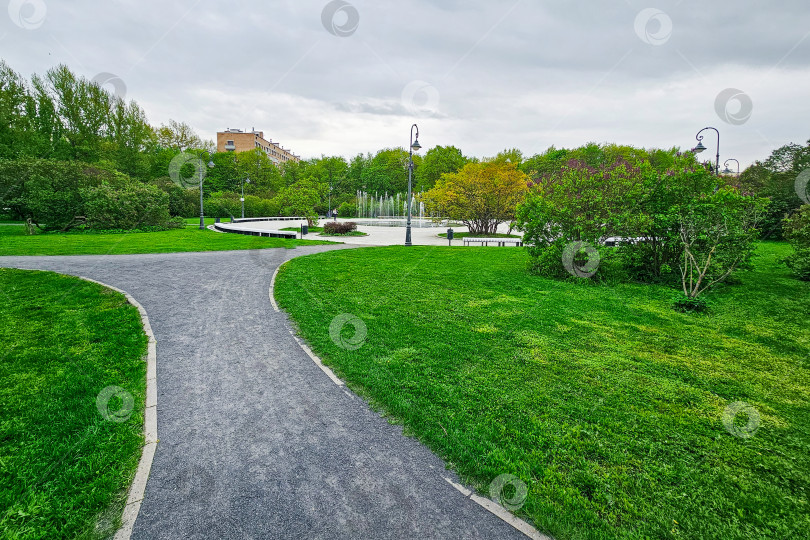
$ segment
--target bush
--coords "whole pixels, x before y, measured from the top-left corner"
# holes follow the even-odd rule
[[[336,235],[347,234],[356,230],[357,228],[357,224],[353,222],[326,222],[323,227],[324,234],[331,235]]]
[[[735,188],[725,187],[712,194],[702,196],[677,207],[679,230],[683,252],[680,267],[682,286],[685,296],[695,299],[705,291],[726,280],[736,269],[747,267],[754,250],[759,234],[757,227],[767,203],[767,199],[741,195]]]
[[[245,217],[270,217],[278,215],[279,209],[279,205],[273,199],[266,199],[252,195],[245,195]]]
[[[209,216],[223,219],[224,218],[241,216],[241,202],[237,193],[233,192],[215,192],[204,202],[204,208],[205,214]]]
[[[65,231],[83,224],[85,211],[82,190],[107,182],[116,185],[130,181],[125,175],[84,163],[49,160],[23,159],[19,160],[0,161],[0,208],[7,208],[12,217],[23,220],[30,219],[39,227],[45,230],[58,230]]]
[[[789,242],[795,251],[783,261],[788,265],[798,279],[805,281],[810,281],[810,205],[803,205],[790,216],[783,221],[783,235]]]
[[[168,203],[169,196],[154,186],[142,184],[136,181],[131,181],[123,185],[114,187],[106,183],[99,186],[81,190],[81,195],[84,200],[84,211],[86,219],[86,227],[93,229],[114,229],[129,230],[147,227],[154,227],[163,228],[169,226],[170,216]]]
[[[355,217],[357,214],[357,209],[356,204],[352,204],[347,202],[344,202],[339,206],[338,211],[338,217],[346,218]]]
[[[684,313],[698,313],[705,312],[708,308],[707,300],[703,297],[690,298],[679,294],[673,300],[673,308],[677,311]]]
[[[161,177],[151,180],[150,184],[156,186],[169,196],[169,211],[171,216],[193,217],[199,215],[199,190],[196,188],[184,188],[176,184],[168,177]]]
[[[515,224],[524,233],[523,240],[532,259],[531,270],[548,277],[565,277],[569,275],[562,263],[562,257],[565,246],[579,241],[595,246],[601,246],[606,238],[621,234],[630,229],[639,227],[643,218],[637,210],[637,202],[643,192],[644,181],[649,174],[650,167],[636,167],[624,161],[618,161],[608,166],[596,169],[578,161],[570,161],[557,171],[549,175],[536,178],[530,192],[523,203],[517,206]]]

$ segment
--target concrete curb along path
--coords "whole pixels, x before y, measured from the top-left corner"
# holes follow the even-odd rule
[[[129,491],[126,505],[123,513],[121,526],[114,536],[114,540],[129,540],[143,500],[147,482],[158,442],[157,423],[156,340],[152,330],[146,310],[127,292],[96,280],[82,276],[78,276],[84,280],[89,281],[123,294],[129,303],[137,308],[140,314],[143,328],[148,339],[147,360],[147,377],[144,419],[144,432],[145,442],[137,470]]]
[[[291,335],[286,314],[274,311],[266,293],[275,268],[294,256],[350,247],[337,245],[246,251],[107,256],[33,257],[0,257],[0,266],[57,271],[66,274],[89,277],[128,292],[145,310],[155,338],[157,397],[160,401],[160,436],[132,534],[132,539],[283,538],[420,538],[526,538],[523,534],[485,509],[445,480],[459,482],[440,459],[416,440],[403,435],[401,426],[392,425],[345,388],[337,385],[306,354]],[[130,495],[133,504],[137,497],[134,483]]]

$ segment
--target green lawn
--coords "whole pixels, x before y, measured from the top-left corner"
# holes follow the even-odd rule
[[[0,269],[0,538],[107,538],[119,525],[128,490],[140,458],[143,439],[147,340],[136,308],[128,304],[122,295],[92,283],[52,273]],[[135,400],[128,410],[119,396],[100,409],[97,400],[103,389],[115,386],[122,388]],[[121,418],[109,416],[120,412]]]
[[[518,476],[528,486],[528,496],[517,512],[560,540],[623,538],[704,539],[797,538],[808,533],[810,519],[810,283],[796,281],[776,260],[790,249],[784,244],[761,244],[754,269],[740,274],[739,284],[716,290],[710,314],[684,315],[671,309],[671,288],[630,284],[611,287],[539,278],[526,273],[526,251],[479,248],[397,247],[338,251],[294,259],[281,268],[275,295],[314,350],[356,391],[444,458],[464,479],[486,495],[494,478],[504,473]],[[336,346],[343,338],[351,346],[354,326],[347,324],[333,342],[329,324],[340,314],[352,314],[366,323],[367,335],[359,348]],[[742,412],[726,429],[723,414],[734,401],[750,403],[761,417],[750,439],[731,435],[754,417]]]
[[[323,227],[315,226],[308,228],[308,233],[319,233],[323,232]],[[296,232],[300,233],[301,229],[300,227],[286,227],[279,230],[286,231]]]
[[[314,226],[307,229],[309,234],[315,233],[319,233],[318,236],[341,237],[352,237],[367,236],[367,233],[355,230],[344,234],[328,234],[324,233],[323,227]],[[287,231],[300,232],[300,227],[288,227],[280,230]]]
[[[193,226],[199,227],[199,217],[195,217],[191,218],[184,218],[186,223],[186,227],[195,227]],[[216,219],[209,217],[205,217],[204,222],[206,226],[215,224]],[[221,222],[230,222],[230,219],[225,219]]]
[[[0,255],[103,255],[236,250],[245,250],[271,248],[293,248],[299,245],[309,245],[326,244],[331,242],[311,240],[294,240],[256,237],[234,234],[220,233],[191,227],[166,231],[138,233],[52,233],[29,236],[25,234],[25,226],[0,226]]]

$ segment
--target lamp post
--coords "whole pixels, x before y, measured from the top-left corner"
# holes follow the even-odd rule
[[[730,174],[734,171],[729,170],[728,164],[731,160],[732,161],[736,162],[737,168],[737,174],[736,172],[737,177],[739,177],[740,171],[740,165],[739,161],[733,158],[729,158],[724,162],[724,166],[725,168],[723,172],[725,174]]]
[[[245,205],[244,184],[246,183],[250,184],[250,179],[248,174],[246,180],[241,182],[241,216],[243,220],[245,217]]]
[[[418,141],[419,132],[417,124],[413,124],[411,128],[409,151],[408,176],[407,210],[406,233],[405,246],[412,246],[411,237],[412,191],[412,179],[414,164],[412,159],[414,150],[418,151],[421,147]],[[414,129],[416,129],[416,137],[414,140]]]
[[[703,136],[700,134],[704,131],[709,130],[714,130],[717,135],[717,150],[715,170],[715,174],[719,176],[719,163],[720,151],[719,153],[720,136],[719,132],[716,128],[712,127],[706,127],[699,131],[696,137],[698,143],[694,150],[696,153],[700,153],[708,149],[702,144]]]
[[[200,201],[200,221],[199,230],[205,230],[204,217],[204,203],[203,196],[204,162],[200,158],[199,165],[199,179]],[[209,159],[208,166],[210,168],[214,168],[215,164],[213,163],[212,159]]]

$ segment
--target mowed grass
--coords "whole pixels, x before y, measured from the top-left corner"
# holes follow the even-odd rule
[[[271,248],[293,248],[300,245],[314,245],[331,243],[323,241],[296,240],[256,237],[243,235],[222,233],[190,227],[166,231],[135,233],[55,233],[26,235],[24,226],[0,226],[0,256],[9,255],[106,255],[239,250],[247,250]]]
[[[92,283],[54,273],[0,269],[0,538],[30,539],[51,538],[106,538],[118,528],[128,489],[140,458],[143,439],[147,341],[137,309],[127,303],[123,295]],[[113,398],[100,410],[97,401],[102,390],[113,385],[124,389],[134,399],[130,410],[120,396]],[[101,410],[110,418],[110,414],[121,413],[120,422],[106,419]]]
[[[347,233],[339,234],[329,234],[324,232],[324,228],[319,226],[308,227],[308,234],[319,233],[318,236],[339,237],[351,237],[368,236],[368,234],[357,230],[351,231]],[[280,229],[283,231],[300,232],[300,227],[288,227]]]
[[[608,286],[545,279],[527,274],[525,250],[510,248],[393,247],[338,251],[294,259],[280,269],[275,296],[313,348],[356,391],[444,458],[466,480],[488,497],[490,483],[501,474],[512,474],[524,481],[529,493],[517,513],[560,540],[585,538],[730,539],[807,537],[810,517],[810,284],[795,280],[777,260],[789,251],[785,244],[761,243],[754,269],[739,274],[741,283],[716,290],[710,314],[684,315],[671,310],[671,288],[631,284]],[[330,338],[330,323],[341,313],[360,317],[368,332],[358,349],[352,322]],[[737,402],[747,402],[757,413],[740,412],[726,428],[722,419],[728,407]],[[515,503],[512,487],[503,495]]]

